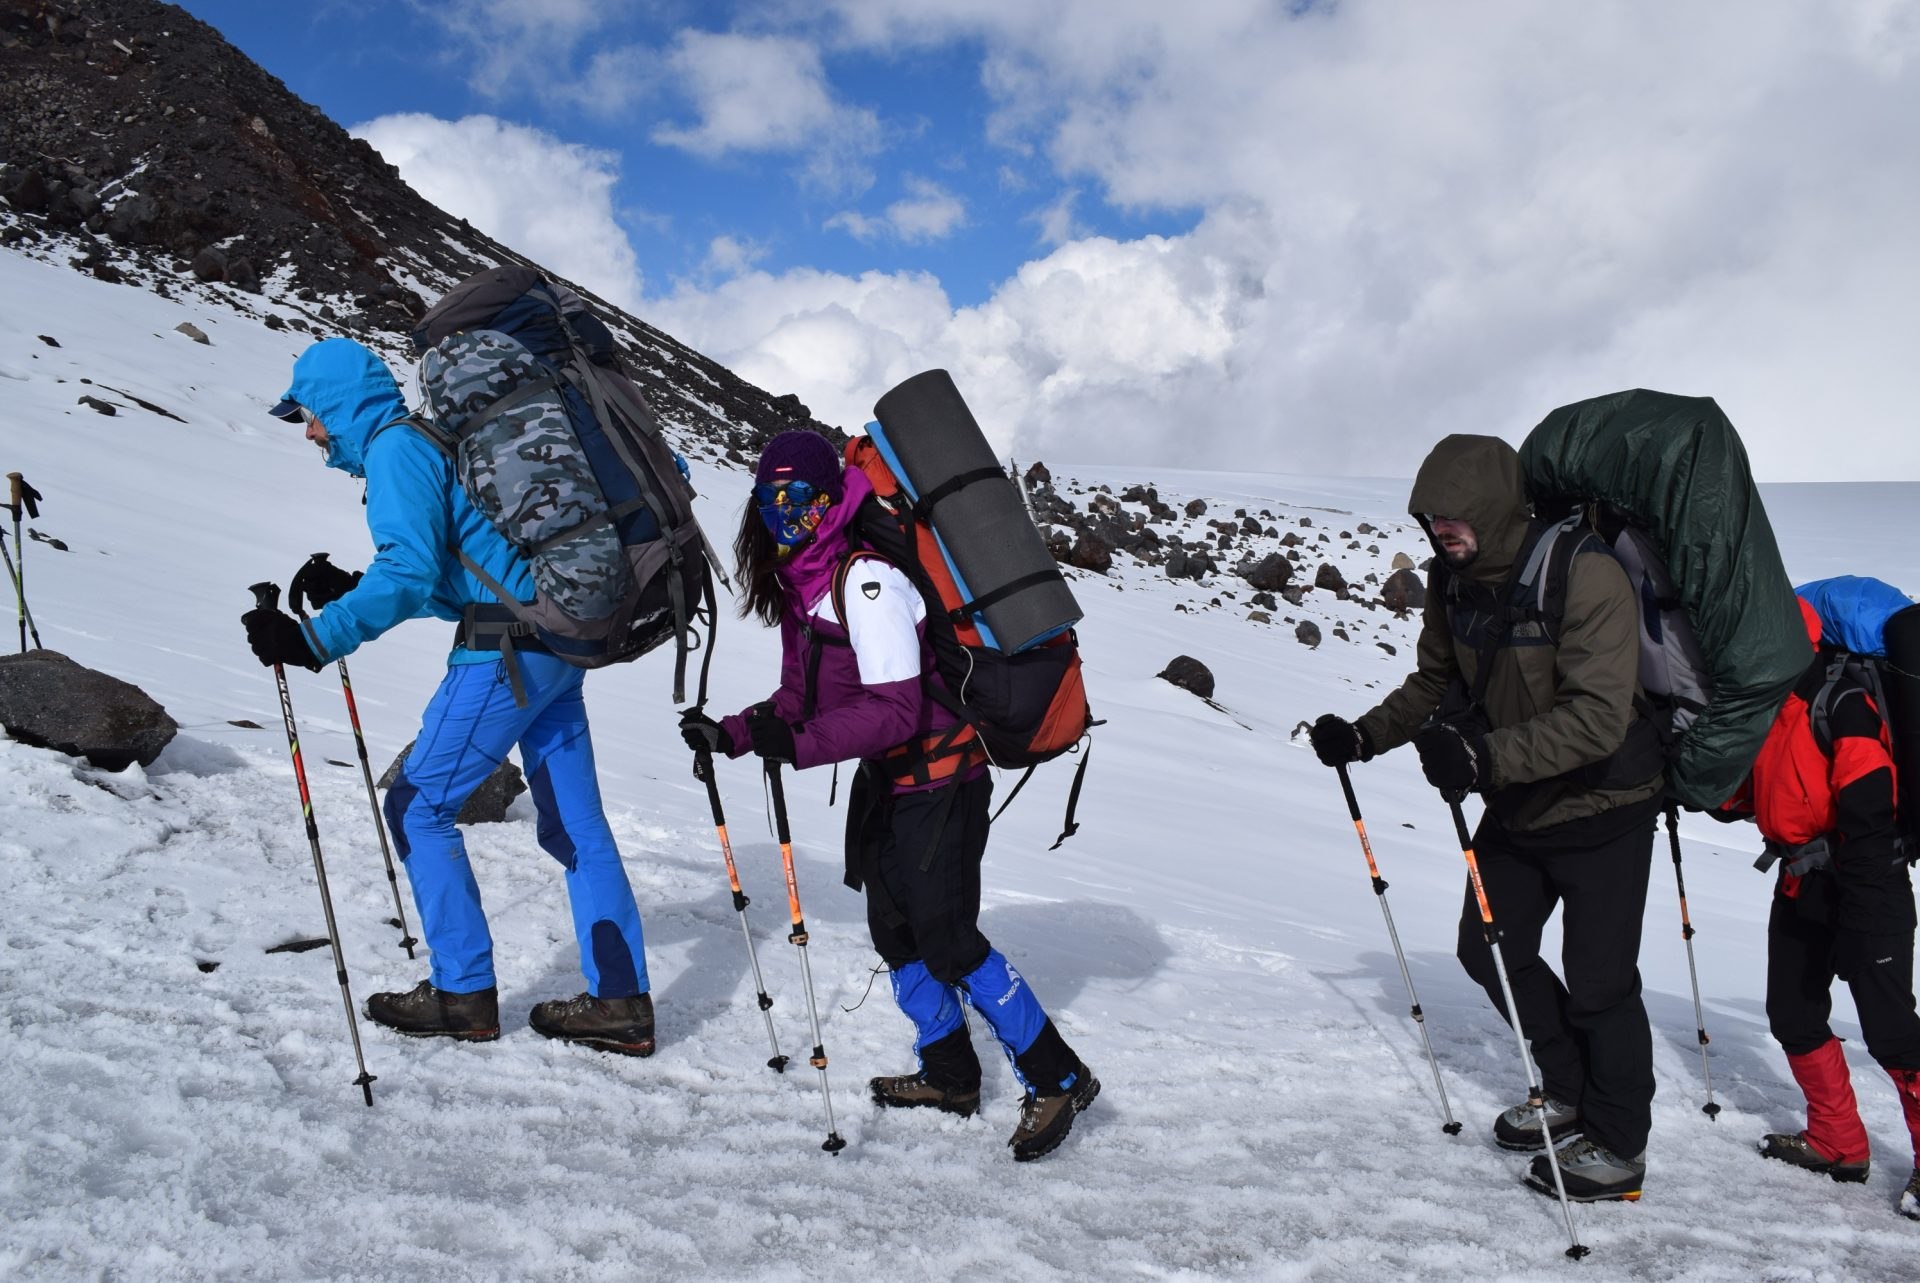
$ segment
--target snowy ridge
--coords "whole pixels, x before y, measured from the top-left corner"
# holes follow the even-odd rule
[[[1509,1033],[1451,957],[1463,877],[1444,811],[1405,752],[1354,771],[1461,1134],[1449,1139],[1339,790],[1292,731],[1322,711],[1359,712],[1406,672],[1414,623],[1314,593],[1284,613],[1363,630],[1309,651],[1284,626],[1247,623],[1244,584],[1179,581],[1122,557],[1109,577],[1074,572],[1098,735],[1077,837],[1049,855],[1070,770],[1044,770],[1004,819],[987,856],[985,930],[1017,963],[1106,1087],[1059,1154],[1019,1167],[1002,1150],[1016,1110],[1011,1074],[991,1055],[981,1116],[881,1115],[864,1100],[865,1078],[910,1067],[907,1027],[874,977],[860,900],[839,885],[839,828],[823,771],[789,780],[801,881],[844,1153],[830,1158],[812,1071],[773,1075],[704,799],[674,732],[663,655],[589,677],[602,786],[645,917],[662,1044],[652,1060],[628,1061],[546,1043],[525,1026],[528,1005],[579,988],[560,876],[535,844],[530,805],[467,836],[495,929],[506,1036],[483,1047],[402,1040],[361,1021],[377,1106],[361,1105],[329,954],[264,951],[322,928],[270,676],[247,653],[238,623],[251,581],[285,578],[316,549],[351,567],[369,556],[356,489],[265,413],[306,340],[200,300],[169,300],[0,252],[0,470],[20,470],[48,496],[37,527],[73,549],[27,544],[27,591],[47,645],[142,685],[184,725],[154,768],[111,775],[0,739],[0,1081],[0,1277],[12,1279],[1169,1279],[1707,1279],[1911,1278],[1917,1229],[1890,1211],[1908,1156],[1893,1092],[1865,1057],[1844,991],[1835,1000],[1879,1161],[1867,1187],[1841,1187],[1758,1160],[1760,1132],[1797,1125],[1799,1100],[1761,1011],[1767,880],[1750,870],[1752,832],[1688,818],[1682,826],[1720,1119],[1707,1121],[1672,880],[1659,847],[1642,954],[1659,1085],[1645,1201],[1575,1210],[1588,1261],[1567,1264],[1557,1206],[1519,1187],[1524,1161],[1492,1147],[1487,1123],[1524,1089]],[[356,767],[332,671],[290,676],[356,1002],[425,974],[402,954]],[[1767,498],[1794,575],[1857,571],[1920,586],[1920,485],[1768,488]],[[755,771],[737,762],[719,775],[784,1052],[805,1052],[805,1008]],[[1350,580],[1405,548],[1404,483],[1162,472],[1162,494],[1233,507],[1324,507],[1393,532],[1378,557],[1338,550]],[[405,742],[442,666],[447,629],[415,622],[349,661],[377,767]],[[764,696],[775,675],[776,639],[728,616],[715,654],[713,704],[732,709]],[[742,474],[696,459],[703,518],[718,543],[736,524]],[[1222,713],[1152,676],[1178,652],[1214,669]],[[1054,468],[1061,489],[1143,480]],[[83,392],[119,405],[111,419],[74,403]],[[206,347],[172,331],[184,319],[209,333]]]

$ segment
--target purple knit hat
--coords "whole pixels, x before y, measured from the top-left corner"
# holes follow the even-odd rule
[[[763,450],[756,471],[756,484],[776,483],[792,480],[805,480],[837,502],[843,497],[841,461],[832,445],[823,437],[811,431],[791,430],[776,435]]]

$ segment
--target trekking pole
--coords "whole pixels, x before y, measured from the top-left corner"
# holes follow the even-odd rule
[[[335,661],[355,740],[358,757],[397,915],[390,923],[402,931],[399,946],[405,950],[409,959],[415,958],[414,947],[418,942],[408,929],[387,833],[377,796],[375,783],[346,663],[344,657]],[[292,604],[303,623],[308,619],[296,587]],[[327,562],[327,553],[316,553],[309,561]]]
[[[1484,938],[1492,953],[1511,1028],[1515,1034],[1528,1086],[1528,1102],[1537,1109],[1545,1153],[1562,1208],[1570,1243],[1565,1255],[1576,1261],[1588,1255],[1589,1249],[1580,1243],[1572,1221],[1570,1205],[1546,1114],[1546,1098],[1526,1042],[1500,945],[1501,934],[1497,928],[1484,888],[1472,841],[1461,806],[1465,792],[1448,792],[1443,795],[1449,805],[1480,912]]]
[[[286,732],[325,920],[359,1074],[353,1085],[361,1087],[368,1108],[373,1104],[371,1085],[376,1079],[366,1067],[343,954],[327,881],[319,838],[299,744],[284,666],[277,662],[273,665]],[[271,611],[276,609],[280,590],[277,584],[262,582],[251,586],[258,608]]]
[[[1704,1027],[1704,1018],[1695,962],[1693,942],[1695,931],[1691,925],[1682,869],[1681,845],[1677,829],[1677,806],[1669,802],[1666,815],[1683,928],[1682,933],[1686,946],[1696,1023],[1696,1033],[1701,1055],[1707,1102],[1701,1109],[1710,1119],[1716,1121],[1721,1108],[1713,1099],[1713,1090],[1707,1052],[1710,1039]]]
[[[18,550],[17,566],[9,559],[9,570],[16,589],[17,611],[20,633],[20,649],[23,654],[27,649],[27,636],[31,629],[35,649],[41,647],[41,642],[24,597],[24,543],[21,536],[21,528],[23,507],[27,516],[37,519],[39,515],[38,502],[43,496],[25,481],[21,473],[16,471],[7,474],[9,485],[9,505],[13,523],[14,542]]]
[[[1449,1135],[1459,1135],[1463,1125],[1454,1119],[1425,1023],[1423,1010],[1417,996],[1386,895],[1388,884],[1379,873],[1356,796],[1351,783],[1347,765],[1343,763],[1337,769],[1341,785],[1368,867],[1374,892],[1379,903],[1409,996],[1412,1018],[1419,1029],[1443,1112],[1443,1132]]]
[[[27,649],[25,633],[31,628],[35,648],[39,648],[41,644],[31,613],[25,602],[23,591],[11,552],[6,549],[6,537],[4,528],[0,526],[0,556],[4,556],[9,578],[16,588],[17,608],[22,627],[21,648],[23,653]]]
[[[710,752],[702,751],[695,754],[694,775],[705,784],[736,911],[741,926],[757,994],[757,1002],[765,1020],[772,1056],[767,1062],[769,1068],[783,1073],[790,1059],[780,1051],[770,1011],[773,1003],[767,992],[745,911],[751,902],[742,889],[733,855]]]
[[[769,760],[765,767],[774,812],[777,836],[781,851],[789,898],[792,928],[788,939],[797,947],[806,992],[814,1046],[808,1062],[818,1070],[828,1125],[828,1136],[821,1148],[830,1153],[837,1153],[847,1145],[837,1132],[832,1107],[827,1072],[828,1059],[824,1048],[807,951],[808,938],[797,889],[789,826],[779,763]]]

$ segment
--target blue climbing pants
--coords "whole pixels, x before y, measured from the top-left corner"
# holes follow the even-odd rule
[[[462,994],[495,986],[491,936],[456,817],[464,803],[517,744],[536,810],[538,842],[564,869],[587,991],[603,999],[630,996],[649,991],[640,915],[602,805],[582,691],[583,672],[548,654],[521,652],[511,661],[452,665],[425,711],[420,732],[385,801],[385,816],[407,873],[431,961],[431,981],[438,989]],[[518,662],[527,703],[516,707],[504,663]]]

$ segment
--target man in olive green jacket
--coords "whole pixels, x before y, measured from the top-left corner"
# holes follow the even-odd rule
[[[1637,959],[1656,817],[1665,789],[1657,738],[1640,712],[1638,608],[1627,575],[1596,538],[1582,541],[1565,563],[1563,588],[1543,569],[1527,593],[1516,585],[1546,523],[1533,520],[1516,452],[1499,438],[1455,435],[1441,441],[1421,465],[1408,508],[1427,530],[1439,557],[1426,599],[1415,673],[1355,724],[1327,714],[1312,729],[1313,748],[1329,767],[1363,760],[1413,741],[1429,782],[1448,794],[1482,793],[1487,806],[1473,841],[1522,1022],[1549,1098],[1547,1115],[1556,1141],[1582,1134],[1559,1158],[1569,1195],[1586,1201],[1639,1197],[1653,1094],[1650,1030],[1641,998]],[[1458,957],[1505,1015],[1502,994],[1470,886],[1459,929]],[[1525,1104],[1505,1110],[1494,1122],[1497,1143],[1518,1151],[1544,1148],[1536,1112]],[[1542,926],[1563,900],[1563,983],[1538,955]],[[1527,1183],[1551,1193],[1552,1172],[1544,1155],[1535,1160]],[[1543,589],[1565,592],[1563,609],[1542,609]]]

